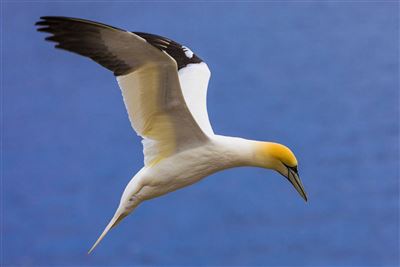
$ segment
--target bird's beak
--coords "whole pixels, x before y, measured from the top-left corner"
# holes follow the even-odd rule
[[[307,196],[301,181],[299,177],[298,173],[289,168],[287,168],[287,176],[285,176],[288,180],[295,188],[297,191],[306,202],[307,202]]]

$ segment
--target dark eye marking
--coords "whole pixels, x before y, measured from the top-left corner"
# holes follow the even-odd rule
[[[298,166],[291,167],[282,162],[284,166],[285,166],[289,169],[288,170],[290,169],[291,170],[296,174],[298,174]]]

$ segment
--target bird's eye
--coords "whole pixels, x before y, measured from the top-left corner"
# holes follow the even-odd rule
[[[295,167],[289,167],[294,173],[298,174],[298,170],[297,166],[293,166]]]
[[[298,166],[291,167],[282,162],[283,164],[284,165],[289,169],[295,173],[296,174],[298,174]]]

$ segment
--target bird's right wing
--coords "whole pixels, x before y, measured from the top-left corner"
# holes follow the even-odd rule
[[[90,58],[113,72],[117,79],[120,86],[131,123],[136,132],[144,138],[144,144],[145,164],[153,164],[174,153],[202,144],[209,140],[194,119],[185,102],[180,85],[177,70],[177,62],[165,52],[150,44],[144,39],[133,33],[99,23],[80,19],[61,17],[43,17],[36,25],[40,26],[39,31],[51,33],[53,35],[45,39],[57,43],[56,47],[82,55]]]

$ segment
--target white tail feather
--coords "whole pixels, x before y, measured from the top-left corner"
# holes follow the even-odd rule
[[[116,214],[111,220],[103,231],[99,238],[97,240],[88,252],[89,255],[96,247],[100,242],[112,228],[116,226],[123,218],[127,216],[127,214]]]

